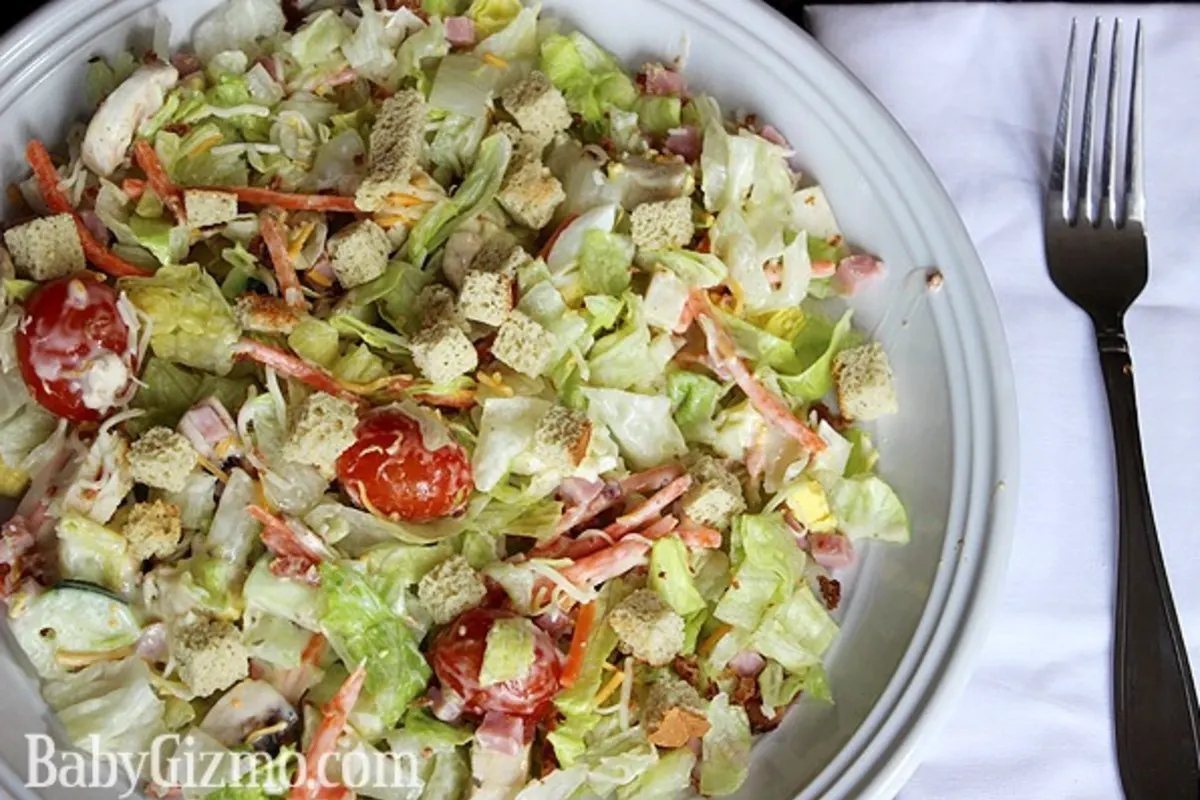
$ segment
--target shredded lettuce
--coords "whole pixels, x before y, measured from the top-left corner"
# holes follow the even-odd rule
[[[507,27],[517,16],[522,10],[522,3],[518,0],[473,0],[466,14],[474,23],[477,30],[482,37],[489,36]]]
[[[672,415],[684,438],[690,442],[705,442],[711,440],[714,429],[714,417],[717,412],[719,403],[726,390],[722,385],[702,374],[683,370],[668,373],[666,390],[671,402]]]
[[[642,128],[652,134],[659,136],[666,136],[670,130],[681,127],[682,100],[677,97],[643,96],[638,98],[636,105],[637,118]]]
[[[596,421],[608,428],[619,445],[622,454],[634,469],[644,469],[669,461],[687,452],[687,445],[671,414],[671,401],[667,397],[646,395],[612,389],[584,388],[583,393],[588,402],[588,413]]]
[[[45,700],[55,712],[69,739],[78,747],[89,749],[93,741],[100,752],[137,754],[147,752],[156,736],[167,732],[164,721],[165,706],[152,689],[150,668],[139,656],[133,656],[120,661],[94,664],[78,672],[47,683],[42,689]]]
[[[897,543],[907,543],[910,537],[908,518],[904,506],[892,488],[880,478],[867,474],[845,479],[834,484],[829,495],[831,505],[839,521],[840,530],[853,539],[868,538]]]
[[[407,243],[409,260],[416,265],[422,265],[429,254],[446,241],[458,226],[478,215],[497,193],[512,155],[512,144],[504,134],[492,134],[481,143],[476,161],[462,183],[450,198],[440,201],[422,217],[412,230]]]
[[[716,618],[740,628],[755,629],[770,607],[791,597],[801,576],[806,558],[780,514],[746,515],[735,519],[731,533],[733,565],[736,571],[732,584],[721,599],[714,612]]]
[[[722,283],[726,278],[728,271],[724,263],[717,257],[709,253],[703,253],[687,250],[664,250],[662,251],[641,251],[638,255],[638,263],[645,267],[661,266],[675,273],[677,277],[691,288],[709,288]]]
[[[599,230],[589,230],[584,234],[583,243],[579,256],[579,263],[584,289],[590,294],[619,295],[629,287],[631,275],[630,269],[634,248],[628,237]]]

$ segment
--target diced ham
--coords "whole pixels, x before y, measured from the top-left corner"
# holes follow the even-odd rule
[[[770,142],[784,148],[791,150],[792,148],[784,136],[775,128],[769,124],[763,126],[759,132],[760,136]]]
[[[526,718],[492,711],[485,715],[482,723],[475,733],[476,740],[481,748],[506,755],[514,756],[521,752],[525,745],[527,722]]]
[[[464,48],[473,46],[478,38],[474,23],[469,17],[461,16],[447,17],[444,21],[446,39],[452,47],[459,47]]]
[[[681,97],[685,95],[687,90],[685,78],[678,72],[661,64],[653,63],[645,66],[638,77],[644,92],[648,95]]]
[[[689,163],[693,163],[699,158],[702,147],[702,141],[699,129],[694,126],[683,126],[683,127],[671,129],[668,133],[664,146],[665,150],[683,157]]]
[[[83,210],[79,212],[79,218],[87,229],[100,244],[107,246],[110,240],[110,232],[96,212],[91,210]]]
[[[849,567],[853,563],[854,557],[853,547],[849,539],[842,535],[834,533],[808,533],[808,541],[813,558],[818,565],[831,570]]]
[[[564,480],[558,488],[558,495],[561,500],[576,505],[586,505],[598,496],[605,488],[605,481],[593,481],[575,477],[571,477]]]
[[[204,458],[220,462],[229,457],[239,455],[238,437],[235,421],[216,396],[203,399],[184,414],[177,427],[178,432],[183,435]]]
[[[866,283],[883,273],[883,265],[880,260],[872,256],[859,254],[846,257],[839,262],[834,273],[832,285],[836,292],[843,295],[853,295]]]
[[[729,663],[729,667],[739,676],[750,677],[756,676],[765,668],[766,660],[756,651],[743,651],[732,658]]]
[[[430,710],[437,719],[447,723],[456,723],[461,719],[464,708],[464,699],[454,691],[446,687],[429,689]]]

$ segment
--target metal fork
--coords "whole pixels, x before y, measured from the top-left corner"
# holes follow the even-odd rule
[[[1076,24],[1072,22],[1052,162],[1045,217],[1045,250],[1051,278],[1059,290],[1089,315],[1094,326],[1110,411],[1114,442],[1119,504],[1118,569],[1114,666],[1115,739],[1120,775],[1127,798],[1197,798],[1200,794],[1200,712],[1157,538],[1144,466],[1136,409],[1132,364],[1124,332],[1124,313],[1146,286],[1148,273],[1143,180],[1143,38],[1141,22],[1136,25],[1124,155],[1118,156],[1118,111],[1120,104],[1120,22],[1113,23],[1101,151],[1097,160],[1095,126],[1101,24],[1098,18],[1093,27],[1085,81],[1079,151],[1075,150],[1073,130],[1078,112],[1074,98]]]

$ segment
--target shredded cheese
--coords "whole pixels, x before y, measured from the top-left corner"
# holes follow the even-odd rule
[[[499,69],[505,69],[509,66],[509,62],[500,56],[490,52],[487,52],[482,55],[482,60],[489,65]]]
[[[595,705],[599,706],[605,702],[625,681],[625,672],[617,672],[601,689],[598,693],[595,700]]]
[[[426,203],[426,201],[417,196],[405,193],[394,193],[387,196],[387,201],[390,207],[397,208],[408,208]]]
[[[300,228],[291,239],[288,248],[288,255],[293,261],[299,257],[303,248],[317,227],[314,221],[307,221],[302,224]]]
[[[568,597],[577,603],[584,604],[591,602],[597,598],[597,592],[592,589],[583,589],[571,582],[545,560],[539,559],[534,559],[528,562],[531,570],[550,581]]]
[[[626,656],[624,661],[623,682],[621,688],[621,692],[618,715],[619,723],[623,731],[630,728],[630,705],[632,697],[633,679],[633,660],[631,656]]]
[[[229,475],[218,466],[203,456],[198,454],[197,459],[200,466],[214,476],[220,481],[226,485],[229,481]]]

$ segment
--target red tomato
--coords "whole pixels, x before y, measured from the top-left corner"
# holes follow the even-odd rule
[[[340,480],[355,504],[391,518],[411,522],[425,522],[457,513],[465,507],[473,485],[471,466],[465,450],[452,442],[432,452],[424,447],[418,423],[396,409],[380,409],[365,416],[356,429],[357,441],[337,459],[337,472]]]
[[[560,688],[561,665],[558,651],[547,634],[536,626],[530,625],[534,632],[534,663],[524,677],[482,688],[478,680],[486,646],[486,636],[497,619],[518,617],[513,611],[479,608],[465,612],[443,629],[433,642],[429,656],[432,667],[442,685],[456,692],[464,698],[464,707],[467,711],[482,714],[492,711],[521,716],[535,716],[554,696]]]
[[[24,305],[24,313],[16,333],[16,347],[21,374],[32,396],[49,411],[75,422],[96,421],[102,417],[102,410],[90,408],[83,401],[84,386],[80,378],[101,358],[114,354],[121,359],[132,378],[136,366],[128,349],[129,330],[117,308],[118,294],[112,287],[86,274],[81,274],[58,279],[39,287]]]

